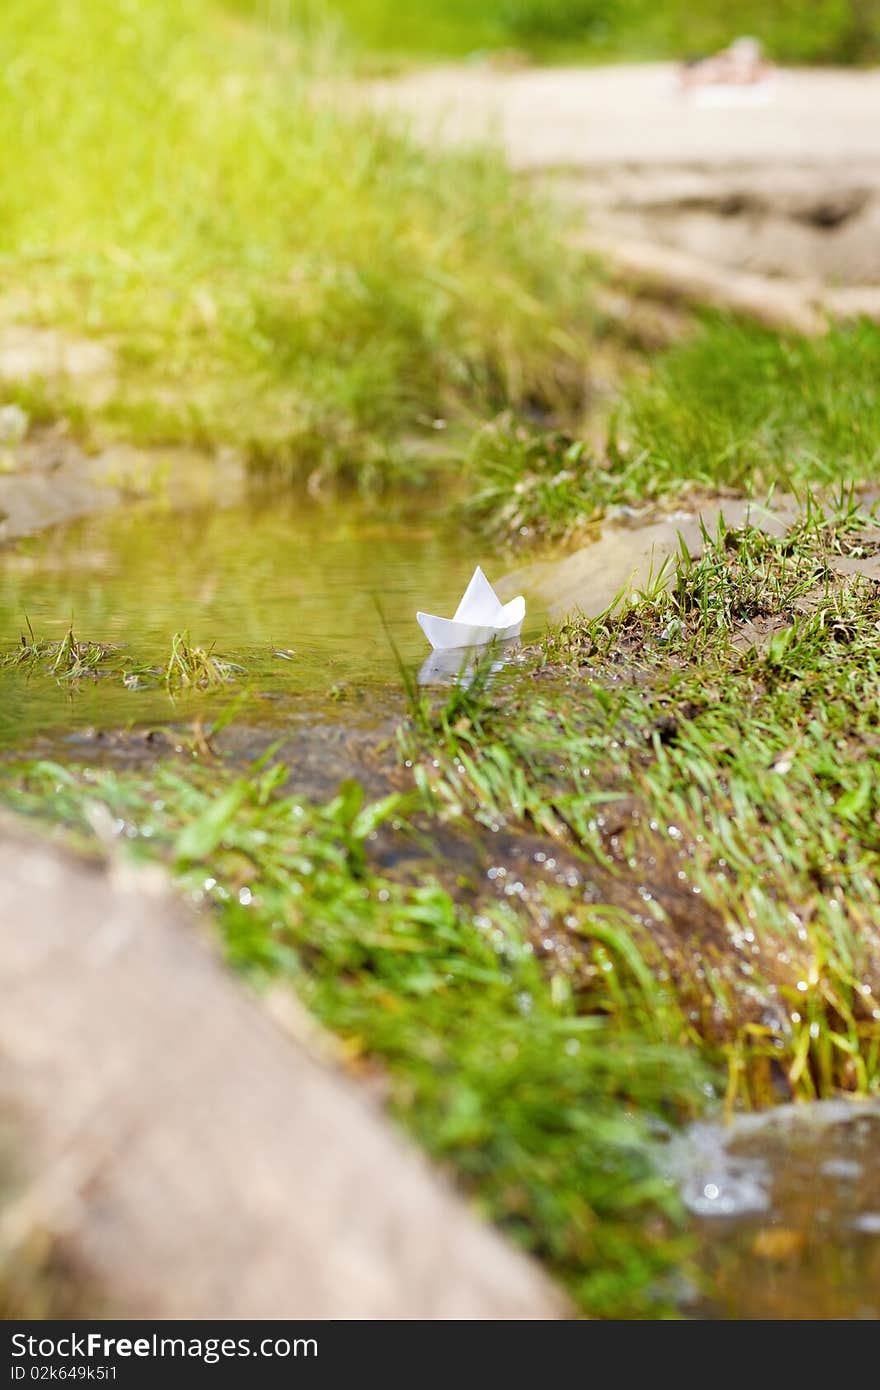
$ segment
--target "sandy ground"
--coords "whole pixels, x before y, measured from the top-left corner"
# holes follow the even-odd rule
[[[785,70],[763,91],[729,98],[682,93],[672,64],[498,71],[486,66],[433,68],[369,85],[369,98],[381,107],[403,111],[422,139],[462,144],[489,138],[499,143],[512,167],[532,179],[550,180],[583,213],[585,236],[606,250],[646,244],[706,266],[765,278],[781,277],[804,290],[841,286],[840,305],[854,304],[853,286],[870,291],[863,302],[880,308],[880,70]]]

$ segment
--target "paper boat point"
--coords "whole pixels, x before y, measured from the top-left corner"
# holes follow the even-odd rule
[[[520,635],[525,615],[525,599],[521,595],[503,605],[481,569],[477,566],[452,620],[417,611],[417,620],[433,649],[442,650],[486,644],[493,640],[506,640]]]

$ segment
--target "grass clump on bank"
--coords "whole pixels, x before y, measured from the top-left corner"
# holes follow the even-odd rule
[[[546,640],[542,681],[529,681],[511,697],[487,699],[466,720],[444,721],[413,743],[418,779],[435,813],[454,824],[528,825],[550,835],[579,859],[588,900],[626,914],[625,934],[644,955],[652,942],[662,953],[661,971],[708,1057],[727,1056],[730,1104],[828,1096],[841,1089],[862,1093],[880,1088],[880,843],[876,789],[880,740],[880,530],[844,506],[833,516],[814,510],[784,537],[721,528],[698,561],[680,558],[672,586],[613,616],[571,622]],[[554,924],[586,936],[564,894]]]
[[[709,487],[728,486],[744,490],[863,481],[876,476],[880,462],[880,326],[866,319],[835,327],[816,339],[785,335],[744,322],[710,320],[704,328],[655,363],[647,379],[628,390],[611,449],[634,469],[643,458],[643,492],[673,490],[689,483]]]
[[[318,66],[318,46],[295,29],[285,36],[244,23],[212,0],[122,7],[110,0],[74,0],[60,9],[46,0],[9,0],[0,19],[0,118],[7,157],[0,172],[0,265],[16,292],[0,300],[1,318],[101,342],[113,355],[96,380],[49,378],[22,386],[30,401],[39,386],[43,414],[70,410],[80,423],[152,442],[232,443],[287,468],[376,475],[394,468],[392,442],[452,412],[494,410],[506,402],[577,400],[582,387],[586,294],[577,261],[559,252],[552,216],[518,193],[499,161],[487,156],[427,155],[371,113],[345,111],[330,89],[339,69]]]
[[[283,766],[257,768],[247,777],[230,777],[213,768],[180,771],[159,765],[146,775],[73,770],[42,762],[25,769],[6,789],[12,807],[63,821],[80,834],[94,826],[115,826],[129,852],[166,858],[185,894],[214,909],[232,961],[253,979],[286,978],[323,1023],[338,1033],[355,1070],[381,1071],[393,1109],[429,1152],[450,1166],[487,1212],[560,1275],[586,1310],[595,1313],[659,1313],[668,1305],[658,1284],[681,1248],[675,1235],[678,1213],[672,1194],[656,1173],[650,1147],[667,1122],[684,1116],[704,1099],[698,1061],[677,1045],[682,1024],[671,1004],[641,1034],[579,1006],[575,995],[538,960],[515,901],[458,905],[435,880],[400,884],[370,865],[370,841],[414,807],[398,795],[367,804],[355,783],[343,784],[334,800],[318,807],[282,790],[289,773]]]
[[[880,326],[866,320],[835,327],[818,339],[782,335],[755,325],[717,317],[708,319],[695,334],[654,360],[647,374],[627,387],[613,418],[604,454],[591,451],[584,442],[561,432],[539,430],[506,413],[474,435],[467,467],[474,488],[466,504],[467,514],[494,539],[566,538],[616,506],[638,507],[723,488],[758,496],[775,487],[787,490],[872,482],[880,473]]]

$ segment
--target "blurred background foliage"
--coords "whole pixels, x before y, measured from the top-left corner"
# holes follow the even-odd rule
[[[580,259],[559,249],[559,215],[524,193],[493,154],[427,154],[390,122],[346,99],[346,63],[331,37],[243,22],[218,0],[67,0],[6,0],[0,19],[0,139],[7,154],[0,167],[0,319],[101,339],[113,350],[114,372],[88,399],[65,400],[53,380],[21,402],[35,415],[66,416],[149,443],[237,444],[254,457],[359,476],[392,469],[388,442],[455,410],[490,411],[505,404],[578,398],[589,302]]]
[[[7,154],[0,168],[0,321],[101,339],[113,352],[113,376],[73,399],[56,380],[27,382],[20,399],[35,418],[68,417],[88,433],[114,434],[153,444],[232,445],[283,470],[368,480],[414,474],[415,455],[398,447],[416,436],[436,446],[435,423],[482,420],[508,408],[538,419],[578,420],[588,399],[597,353],[596,271],[565,242],[566,216],[547,198],[518,184],[496,151],[465,153],[420,149],[402,126],[349,99],[356,67],[494,51],[573,60],[696,54],[752,28],[778,59],[861,62],[877,52],[880,0],[815,0],[808,10],[791,0],[648,4],[638,0],[320,0],[41,0],[4,0],[0,22],[0,139]]]
[[[334,23],[360,50],[388,56],[457,57],[485,50],[517,50],[534,59],[685,58],[711,52],[743,34],[759,35],[775,60],[793,63],[867,63],[880,57],[880,0],[712,0],[568,0],[403,0],[228,0],[239,9],[274,23],[291,23],[316,29]]]

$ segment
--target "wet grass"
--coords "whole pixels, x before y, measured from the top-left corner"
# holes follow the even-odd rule
[[[429,1152],[450,1168],[490,1215],[546,1261],[590,1313],[659,1314],[670,1307],[662,1279],[681,1252],[676,1201],[654,1170],[651,1147],[658,1134],[705,1102],[705,1076],[696,1058],[678,1045],[684,1026],[672,999],[638,1031],[624,1024],[626,1008],[606,1013],[585,1009],[563,977],[538,960],[516,900],[464,906],[428,875],[417,884],[401,883],[372,867],[370,850],[377,833],[397,827],[418,805],[413,795],[366,803],[357,784],[344,783],[335,799],[319,807],[282,791],[288,771],[280,765],[258,767],[247,777],[231,777],[214,768],[178,770],[160,765],[143,777],[39,763],[22,770],[5,795],[14,808],[63,821],[76,832],[119,838],[129,853],[163,856],[188,897],[214,910],[231,960],[255,982],[289,980],[315,1014],[341,1037],[351,1069],[383,1089],[393,1110]],[[593,926],[612,958],[619,928],[599,912]],[[634,976],[641,973],[632,947],[620,942]],[[621,970],[618,988],[625,1003],[628,974]]]
[[[649,941],[663,954],[659,979],[671,982],[696,1044],[727,1061],[729,1105],[873,1090],[880,1086],[880,960],[876,762],[880,748],[880,583],[876,577],[839,574],[838,561],[871,561],[880,533],[843,503],[834,516],[814,509],[784,538],[722,528],[697,562],[681,556],[673,585],[614,615],[571,622],[549,636],[540,655],[539,678],[508,697],[485,692],[466,717],[416,720],[410,753],[418,782],[434,815],[454,823],[471,820],[490,828],[530,825],[580,856],[592,901],[614,904],[624,938],[645,958]],[[570,907],[564,896],[551,925],[567,926]],[[575,913],[570,930],[583,934]]]
[[[541,430],[507,413],[475,435],[467,465],[473,491],[465,505],[467,514],[495,540],[566,538],[616,506],[643,506],[722,487],[757,495],[775,487],[790,490],[875,480],[880,464],[880,327],[866,320],[832,328],[817,339],[780,335],[755,325],[711,316],[698,331],[651,362],[649,371],[624,390],[603,450],[591,451],[582,440],[560,432]]]
[[[0,265],[14,292],[0,297],[0,321],[55,328],[109,348],[112,362],[94,380],[36,375],[20,387],[21,402],[47,419],[66,413],[80,433],[213,447],[234,443],[254,462],[292,473],[346,474],[368,482],[417,468],[398,446],[403,435],[419,433],[436,442],[435,421],[535,400],[550,408],[576,407],[582,393],[591,318],[583,264],[559,248],[557,215],[523,195],[493,156],[427,155],[373,114],[348,112],[330,92],[345,63],[318,37],[248,25],[211,0],[120,7],[109,0],[70,0],[61,13],[46,0],[9,0],[0,19],[0,131],[9,156],[0,172]]]

